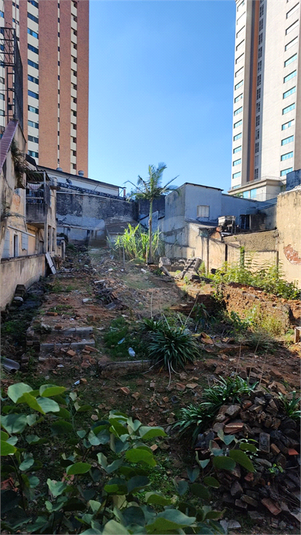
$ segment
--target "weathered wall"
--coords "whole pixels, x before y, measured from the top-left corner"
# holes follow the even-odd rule
[[[0,300],[0,309],[3,310],[8,303],[10,303],[14,295],[17,284],[22,284],[28,287],[35,282],[38,281],[41,276],[45,276],[45,254],[41,255],[36,255],[24,257],[6,259],[1,261],[0,268],[1,289]]]
[[[136,204],[122,199],[96,196],[85,194],[69,193],[57,191],[57,214],[59,231],[67,233],[70,240],[83,241],[91,236],[92,232],[100,234],[105,234],[105,225],[116,221],[131,222],[136,219],[137,213]],[[68,225],[70,225],[70,231],[66,232]]]
[[[277,227],[279,234],[278,241],[279,259],[282,268],[285,274],[285,278],[289,281],[296,281],[301,289],[301,187],[299,186],[294,189],[283,193],[278,196],[277,203]]]
[[[268,231],[252,233],[246,233],[223,237],[226,244],[232,244],[244,247],[246,251],[259,251],[276,250],[277,244],[278,231],[271,230],[273,231]]]

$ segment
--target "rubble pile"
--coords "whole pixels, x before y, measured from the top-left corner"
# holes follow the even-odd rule
[[[199,435],[195,448],[201,461],[212,457],[212,447],[216,456],[220,448],[222,455],[227,455],[227,449],[238,448],[240,443],[248,442],[257,446],[257,452],[248,454],[255,468],[255,472],[250,472],[238,463],[233,471],[217,470],[215,476],[220,484],[220,498],[224,505],[233,508],[237,511],[246,512],[254,521],[262,520],[266,517],[267,511],[272,514],[274,524],[284,528],[287,522],[291,523],[301,522],[300,500],[300,427],[298,422],[285,414],[281,400],[262,389],[257,389],[239,404],[223,405],[220,409],[211,428],[204,433]],[[220,437],[234,435],[234,440],[227,447]],[[209,471],[209,464],[204,472]]]

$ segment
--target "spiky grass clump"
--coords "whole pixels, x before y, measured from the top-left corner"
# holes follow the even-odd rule
[[[199,348],[190,331],[183,326],[172,326],[161,320],[157,321],[151,320],[153,323],[148,325],[150,340],[148,348],[149,355],[155,366],[163,366],[170,374],[180,368],[184,368],[188,362],[194,362],[194,360],[199,354]]]

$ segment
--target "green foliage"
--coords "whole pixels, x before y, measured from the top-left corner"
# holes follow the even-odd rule
[[[158,320],[144,320],[144,327],[149,336],[148,351],[149,356],[156,366],[163,366],[170,374],[180,368],[184,368],[188,362],[193,362],[195,358],[199,355],[199,348],[197,343],[190,332],[185,325],[178,326],[172,325],[165,318]]]
[[[118,236],[114,244],[112,244],[113,252],[119,255],[124,250],[125,257],[127,260],[136,259],[146,260],[147,252],[149,248],[149,234],[138,224],[135,228],[129,224],[123,235]],[[157,257],[162,254],[162,244],[159,231],[152,234],[152,248],[153,254]]]
[[[257,271],[252,271],[245,266],[243,262],[237,264],[229,265],[225,263],[220,271],[218,269],[214,275],[208,275],[217,286],[223,283],[229,283],[234,282],[259,288],[269,293],[288,299],[300,299],[300,291],[295,283],[287,282],[284,278],[280,267],[273,265]]]
[[[199,433],[206,428],[215,416],[222,405],[229,401],[232,403],[239,403],[243,396],[247,396],[256,388],[257,382],[251,386],[248,382],[238,376],[224,378],[220,376],[213,386],[204,389],[201,401],[198,406],[190,405],[186,408],[181,409],[180,416],[174,427],[179,429],[180,434],[190,433],[194,442]]]
[[[16,491],[6,490],[2,491],[2,529],[14,534],[20,530],[29,533],[73,533],[115,535],[175,533],[223,533],[221,526],[213,520],[222,516],[198,500],[198,507],[187,507],[187,503],[182,502],[181,496],[189,490],[187,482],[177,484],[178,495],[171,500],[154,491],[143,492],[150,484],[149,473],[157,464],[152,450],[149,445],[150,441],[163,439],[167,436],[162,428],[145,426],[138,420],[130,418],[118,411],[111,411],[106,419],[95,422],[87,429],[77,429],[74,415],[84,409],[80,404],[76,392],[67,392],[64,387],[53,385],[43,385],[36,391],[23,382],[8,387],[6,404],[2,404],[2,411],[1,452],[5,462],[2,463],[2,480],[9,475],[14,481]],[[39,459],[39,451],[47,444],[52,448],[55,425],[59,421],[65,437],[65,452],[58,460],[57,476],[45,467]],[[200,484],[192,483],[190,490],[192,494],[206,500],[211,498],[208,489]],[[52,434],[45,435],[45,425],[54,430]]]
[[[282,403],[284,410],[288,416],[294,420],[299,420],[301,417],[301,412],[300,407],[301,397],[297,398],[296,391],[294,391],[293,390],[291,398],[290,396],[284,396],[283,394],[279,393],[279,397]]]
[[[109,330],[105,333],[103,338],[106,348],[108,352],[112,357],[119,358],[129,358],[128,350],[131,346],[137,354],[142,346],[142,342],[137,335],[137,330],[134,325],[127,321],[122,317],[116,317],[111,323]]]

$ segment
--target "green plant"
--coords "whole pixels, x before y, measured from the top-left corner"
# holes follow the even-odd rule
[[[107,419],[97,421],[87,429],[77,428],[76,415],[87,407],[81,406],[75,392],[67,392],[65,388],[54,385],[43,385],[36,391],[23,382],[8,387],[6,403],[2,408],[1,454],[6,462],[2,463],[2,481],[8,475],[16,490],[4,490],[2,497],[2,529],[14,533],[20,530],[30,533],[71,533],[115,535],[175,533],[223,533],[221,526],[213,520],[222,515],[202,503],[190,513],[186,502],[182,502],[183,484],[177,484],[178,497],[171,499],[156,491],[143,492],[150,484],[149,472],[157,465],[154,455],[148,443],[153,440],[165,439],[166,433],[159,427],[143,426],[139,420],[134,420],[117,411],[111,411]],[[54,434],[64,435],[66,451],[47,468],[38,458],[38,450],[49,445],[51,453]],[[198,496],[205,500],[210,499],[210,492],[206,489],[206,493]],[[45,425],[49,432],[45,435]],[[186,492],[188,484],[184,482]]]
[[[273,463],[272,467],[268,467],[268,471],[272,476],[276,476],[284,472],[284,470],[281,465],[274,463]]]
[[[179,421],[174,424],[174,428],[179,428],[179,434],[190,433],[194,442],[201,431],[205,429],[215,416],[222,405],[229,401],[233,403],[240,403],[242,398],[249,395],[256,388],[257,383],[251,385],[245,380],[238,376],[224,378],[220,376],[212,386],[204,389],[199,406],[190,405],[186,408],[181,409]]]
[[[199,355],[199,348],[197,343],[190,332],[185,325],[179,326],[172,326],[166,319],[161,321],[148,320],[146,324],[150,334],[150,341],[148,345],[148,353],[155,366],[163,366],[168,371],[171,379],[171,373],[180,368],[184,368],[187,362],[193,362],[195,358]]]
[[[124,251],[125,258],[128,260],[132,260],[132,259],[145,261],[149,247],[149,234],[138,224],[135,228],[129,224],[123,235],[117,237],[116,242],[111,244],[111,248],[115,254],[120,254]],[[152,250],[155,256],[159,256],[162,252],[162,244],[159,231],[152,234]]]
[[[123,358],[128,357],[128,350],[131,346],[137,353],[141,345],[141,341],[137,335],[135,331],[135,327],[127,321],[122,317],[118,317],[112,321],[108,331],[104,334],[103,338],[106,348],[108,352],[112,357],[119,358]]]
[[[296,391],[294,391],[293,390],[291,398],[290,396],[286,396],[280,393],[279,394],[279,398],[281,401],[284,409],[287,415],[291,418],[295,420],[299,420],[301,417],[301,412],[300,407],[301,397],[297,398]]]

